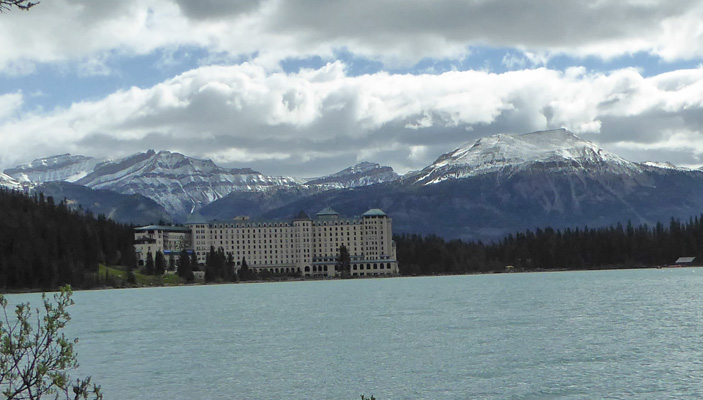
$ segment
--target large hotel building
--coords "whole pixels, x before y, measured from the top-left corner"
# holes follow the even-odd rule
[[[361,216],[353,218],[343,218],[330,207],[318,212],[313,220],[302,211],[291,221],[265,221],[251,220],[246,217],[239,217],[226,221],[207,221],[203,219],[191,219],[182,227],[153,225],[135,228],[135,249],[140,267],[144,264],[149,252],[153,255],[160,250],[168,257],[172,254],[177,255],[184,248],[190,252],[195,252],[199,264],[205,264],[207,254],[212,246],[216,249],[222,248],[227,255],[232,255],[238,269],[244,259],[250,268],[275,274],[285,274],[298,273],[302,276],[336,276],[335,267],[342,244],[348,249],[351,260],[351,276],[398,275],[398,268],[395,244],[392,239],[392,219],[379,209],[370,209]]]

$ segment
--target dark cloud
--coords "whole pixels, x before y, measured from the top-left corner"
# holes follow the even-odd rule
[[[260,6],[261,0],[173,0],[178,4],[182,11],[186,16],[197,20],[202,19],[216,19],[225,18],[254,11]]]
[[[534,2],[515,0],[465,1],[444,0],[407,2],[398,1],[361,0],[352,2],[343,0],[292,0],[283,2],[271,22],[272,28],[280,31],[301,33],[308,37],[354,39],[364,42],[369,46],[388,40],[404,41],[408,38],[426,35],[457,43],[481,43],[498,46],[548,48],[582,46],[598,41],[636,37],[659,24],[665,18],[679,15],[688,11],[700,1],[692,0],[654,2],[604,1],[597,2],[552,0]]]

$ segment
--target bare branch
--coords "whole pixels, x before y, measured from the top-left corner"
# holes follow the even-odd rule
[[[39,4],[39,1],[19,0],[0,0],[0,12],[9,11],[14,7],[16,7],[21,10],[27,11],[31,8]]]

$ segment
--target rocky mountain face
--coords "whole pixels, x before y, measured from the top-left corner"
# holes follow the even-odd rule
[[[299,209],[314,212],[329,204],[342,214],[352,215],[361,213],[370,206],[382,208],[393,217],[395,232],[433,233],[451,238],[495,240],[513,232],[550,226],[556,228],[612,225],[619,222],[646,223],[667,222],[671,217],[684,218],[703,212],[703,172],[627,161],[563,130],[516,135],[499,135],[478,140],[441,156],[432,164],[421,171],[410,174],[395,182],[349,190],[325,191],[263,213],[266,218],[287,218]]]
[[[324,177],[312,179],[305,182],[305,186],[312,187],[325,190],[350,188],[390,182],[400,179],[400,176],[390,167],[368,162],[363,162],[338,172]]]
[[[78,155],[63,154],[35,160],[30,163],[18,166],[14,168],[6,169],[5,173],[20,181],[38,183],[57,181],[75,182],[92,171],[100,164],[107,161],[89,157]]]
[[[297,180],[287,177],[269,177],[249,169],[229,169],[221,168],[211,161],[191,158],[178,153],[149,151],[116,161],[102,164],[89,174],[75,182],[94,189],[107,189],[124,194],[140,194],[152,199],[163,206],[173,217],[180,218],[203,206],[223,197],[232,192],[257,192],[299,185]]]
[[[494,240],[516,231],[550,226],[556,228],[601,226],[630,221],[634,224],[667,221],[672,217],[685,218],[703,213],[703,171],[686,169],[660,163],[632,163],[579,138],[564,129],[516,135],[496,135],[467,144],[443,155],[424,169],[399,177],[391,168],[369,163],[362,163],[325,177],[306,180],[284,177],[270,177],[248,169],[238,170],[222,168],[208,160],[197,160],[177,153],[148,151],[115,161],[103,160],[95,163],[94,169],[74,181],[87,188],[109,190],[123,194],[139,194],[154,200],[178,222],[197,208],[207,219],[228,219],[240,215],[265,218],[290,218],[301,210],[313,214],[329,205],[344,215],[359,215],[369,208],[382,208],[393,217],[394,231],[425,234],[432,233],[451,238]],[[21,166],[7,171],[9,180],[19,184],[18,176],[51,177],[60,175],[46,170],[43,175],[29,175],[44,168],[41,162],[33,169]],[[94,162],[86,159],[72,163],[60,163],[62,176],[75,177],[82,174],[81,162]]]
[[[153,200],[139,194],[122,194],[109,190],[94,189],[68,182],[55,181],[41,184],[33,189],[37,192],[42,192],[46,196],[52,196],[57,204],[60,201],[66,201],[67,205],[74,208],[80,207],[91,212],[96,215],[102,214],[110,218],[120,222],[138,225],[143,224],[155,224],[161,221],[170,223],[171,217],[164,208]]]
[[[109,190],[126,195],[139,194],[158,202],[175,220],[183,221],[192,212],[217,200],[232,194],[232,199],[243,198],[287,198],[291,201],[302,195],[313,194],[323,190],[355,187],[395,180],[400,177],[390,168],[370,163],[362,163],[332,175],[307,181],[290,177],[267,176],[250,169],[229,169],[220,167],[210,160],[201,160],[166,151],[156,152],[151,150],[116,160],[101,160],[83,156],[61,155],[36,160],[30,163],[6,170],[6,186],[13,187],[20,182],[35,185],[57,181],[72,182],[95,190]],[[233,200],[240,205],[243,201]]]

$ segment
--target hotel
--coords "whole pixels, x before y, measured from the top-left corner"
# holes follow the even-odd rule
[[[158,226],[148,226],[135,229],[135,248],[140,266],[144,265],[148,252],[162,251],[168,257],[185,249],[195,253],[199,264],[204,264],[210,248],[221,249],[235,260],[236,268],[240,268],[244,259],[250,268],[274,274],[298,274],[304,277],[332,277],[338,274],[335,269],[341,245],[345,246],[350,253],[351,276],[367,276],[398,275],[398,267],[395,244],[392,239],[392,219],[380,209],[370,209],[359,217],[345,219],[329,207],[317,213],[314,219],[301,211],[293,220],[262,221],[239,217],[226,221],[208,221],[196,218],[189,220],[184,227]]]

